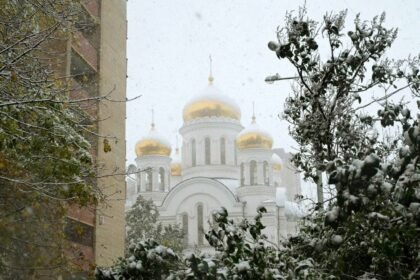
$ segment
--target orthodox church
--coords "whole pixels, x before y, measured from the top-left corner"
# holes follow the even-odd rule
[[[128,210],[135,202],[138,194],[147,199],[152,199],[158,207],[162,224],[181,224],[185,234],[185,246],[191,248],[197,247],[205,249],[208,245],[203,234],[208,230],[214,213],[223,206],[228,210],[230,218],[240,220],[245,217],[252,221],[258,206],[264,206],[269,212],[263,216],[263,223],[266,227],[264,232],[270,241],[277,243],[284,237],[295,232],[296,222],[301,213],[299,205],[293,201],[296,194],[300,194],[300,179],[289,162],[289,155],[282,149],[273,149],[273,140],[269,133],[259,127],[254,114],[249,124],[244,128],[241,123],[241,111],[234,101],[221,93],[213,84],[213,78],[210,74],[208,86],[183,107],[183,126],[178,130],[182,138],[181,150],[176,147],[173,152],[170,144],[166,138],[159,133],[152,121],[150,132],[135,144],[136,161],[128,167],[126,209]]]

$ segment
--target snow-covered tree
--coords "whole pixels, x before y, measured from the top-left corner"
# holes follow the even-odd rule
[[[418,79],[415,70],[418,63],[418,57],[406,59],[390,59],[385,56],[397,36],[397,29],[384,27],[385,13],[368,21],[362,21],[358,15],[350,29],[345,27],[346,11],[326,14],[320,24],[308,18],[304,7],[297,14],[287,13],[286,22],[277,32],[277,42],[269,42],[269,48],[274,51],[279,59],[294,67],[296,81],[293,92],[287,99],[283,117],[291,124],[290,133],[299,145],[299,152],[294,155],[293,162],[303,171],[306,178],[312,178],[321,187],[321,174],[326,170],[328,161],[337,160],[348,162],[364,152],[373,136],[368,132],[372,127],[372,118],[361,118],[357,113],[376,101],[383,101],[405,89],[410,89],[414,92],[418,92]],[[371,102],[365,102],[375,88],[385,91],[384,96]],[[283,79],[278,75],[266,78],[270,81]],[[322,203],[322,193],[318,189],[319,199]]]
[[[274,51],[279,59],[292,65],[296,71],[296,81],[293,94],[287,99],[284,113],[285,119],[289,121],[291,134],[299,145],[299,151],[294,155],[293,162],[322,188],[321,174],[325,172],[328,178],[328,184],[334,188],[333,196],[326,202],[320,197],[314,215],[307,217],[299,235],[288,243],[295,248],[294,253],[314,259],[317,269],[342,279],[414,279],[420,276],[420,259],[418,254],[420,247],[420,168],[418,160],[420,155],[419,118],[407,108],[406,104],[394,101],[393,97],[406,94],[420,106],[420,57],[416,56],[406,59],[390,59],[385,56],[397,36],[397,30],[384,27],[385,15],[378,16],[369,21],[363,21],[357,16],[351,29],[345,30],[346,11],[327,14],[320,25],[307,17],[305,9],[301,9],[297,15],[287,14],[285,27],[278,29],[278,42],[269,42],[269,48]],[[378,114],[360,113],[361,109],[369,108],[373,105],[379,106]],[[383,97],[370,99],[373,89],[384,91]],[[394,132],[392,136],[382,137],[376,132],[382,129]],[[269,81],[282,80],[279,75],[268,77]]]
[[[66,71],[69,37],[75,37],[78,31],[92,27],[81,19],[82,8],[80,1],[66,0],[42,1],[29,0],[21,1],[0,1],[0,187],[0,279],[27,279],[41,275],[57,274],[60,269],[67,267],[69,254],[62,253],[67,250],[63,232],[66,205],[70,204],[94,206],[97,200],[104,198],[94,182],[95,168],[90,152],[95,149],[95,120],[89,112],[104,97],[93,97],[88,100],[82,100],[73,94],[70,85],[71,80]]]
[[[267,211],[260,207],[253,223],[246,220],[236,223],[230,219],[226,210],[222,208],[215,215],[215,225],[206,235],[206,239],[215,250],[215,254],[198,254],[191,253],[185,256],[179,256],[170,248],[163,246],[152,240],[138,242],[130,244],[126,258],[118,260],[112,268],[98,268],[96,274],[96,279],[101,280],[132,279],[206,279],[210,280],[223,279],[300,279],[322,279],[325,274],[314,269],[313,260],[303,258],[298,255],[293,255],[290,248],[278,248],[269,243],[266,236],[261,233],[264,228],[261,222],[262,215]]]
[[[148,239],[152,239],[160,244],[171,248],[177,252],[182,251],[183,247],[183,232],[181,228],[178,224],[164,226],[158,221],[159,213],[157,207],[151,199],[147,200],[139,195],[135,203],[127,213],[126,216],[127,236],[126,243],[128,247],[141,241],[147,241]]]

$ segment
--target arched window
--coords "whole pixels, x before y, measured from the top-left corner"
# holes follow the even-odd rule
[[[158,178],[159,188],[160,191],[164,191],[165,183],[165,171],[163,167],[160,167],[159,170],[159,174]]]
[[[220,161],[222,165],[226,164],[226,143],[225,138],[221,138],[220,141]]]
[[[268,168],[269,166],[267,161],[264,161],[263,166],[263,172],[264,184],[268,186],[270,182],[269,181],[269,170]]]
[[[211,154],[210,139],[211,138],[207,137],[205,139],[205,163],[206,165],[210,165],[211,161]]]
[[[203,218],[203,207],[200,203],[197,207],[197,236],[198,236],[197,240],[197,244],[199,245],[203,245],[204,241],[204,237]]]
[[[182,213],[182,223],[183,239],[184,246],[185,248],[188,244],[188,214],[184,213],[183,215]]]
[[[240,178],[241,186],[244,186],[245,182],[244,171],[244,163],[241,163],[240,168]]]
[[[257,164],[255,160],[252,160],[250,163],[250,184],[252,185],[256,185],[257,183]]]
[[[196,166],[196,143],[195,139],[192,139],[191,144],[191,150],[192,162],[192,166]]]
[[[152,169],[151,167],[147,167],[145,171],[145,181],[146,191],[152,191]]]

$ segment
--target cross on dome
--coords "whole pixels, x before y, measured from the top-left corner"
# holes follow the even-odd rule
[[[212,72],[212,57],[213,56],[209,55],[209,75],[208,79],[209,85],[212,85],[214,80],[214,78]]]
[[[152,107],[151,111],[152,117],[151,125],[151,129],[152,131],[155,130],[154,115],[154,110]]]
[[[256,123],[255,108],[255,102],[253,101],[252,105],[253,103],[253,112],[252,119],[252,123]]]

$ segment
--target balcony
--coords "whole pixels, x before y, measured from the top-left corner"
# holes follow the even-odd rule
[[[97,0],[83,0],[82,3],[82,4],[86,10],[87,11],[88,11],[91,16],[95,17],[99,17],[99,1]]]
[[[96,72],[97,71],[98,63],[98,53],[96,48],[92,45],[90,41],[86,39],[82,32],[76,32],[74,35],[72,43],[72,48],[80,57],[84,59],[89,66]],[[72,58],[72,63],[73,61],[73,56]]]

